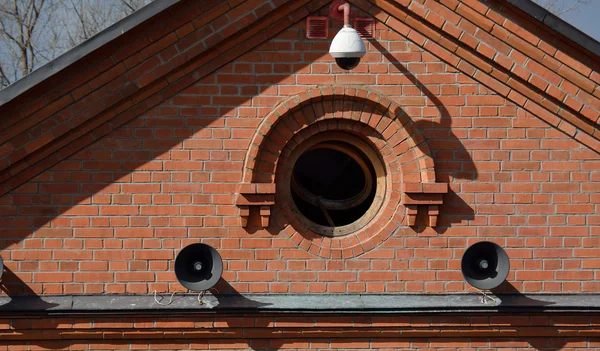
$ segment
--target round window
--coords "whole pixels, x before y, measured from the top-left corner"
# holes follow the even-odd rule
[[[292,210],[301,221],[311,230],[322,235],[337,236],[351,233],[365,226],[380,209],[385,191],[385,173],[382,163],[372,148],[365,142],[348,133],[320,133],[295,148],[289,158],[293,166],[286,173]]]

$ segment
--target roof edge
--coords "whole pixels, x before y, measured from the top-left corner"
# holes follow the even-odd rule
[[[488,303],[483,304],[481,294],[447,294],[443,295],[411,294],[333,294],[325,296],[317,294],[234,294],[208,294],[203,299],[204,304],[198,305],[198,294],[181,294],[167,306],[156,302],[156,295],[149,294],[133,295],[60,295],[0,297],[0,316],[19,313],[19,315],[34,314],[70,315],[79,313],[132,315],[166,313],[269,313],[356,314],[369,313],[384,314],[499,313],[597,313],[600,309],[600,294],[541,294],[499,293]]]
[[[569,39],[580,46],[584,49],[600,57],[600,42],[552,13],[531,0],[527,1],[519,0],[505,0],[509,3],[527,14],[543,24]]]
[[[73,64],[104,45],[133,29],[138,25],[177,3],[182,0],[156,0],[130,15],[124,18],[100,32],[51,61],[50,61],[24,77],[18,80],[4,89],[0,90],[0,107],[12,100]]]

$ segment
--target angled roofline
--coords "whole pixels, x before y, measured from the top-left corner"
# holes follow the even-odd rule
[[[7,103],[86,56],[90,53],[131,30],[138,25],[177,3],[183,0],[156,0],[146,6],[112,25],[53,60],[47,63],[4,89],[0,90],[0,107]],[[591,37],[530,0],[504,0],[518,8],[539,22],[554,30],[600,58],[600,42]]]
[[[51,61],[45,64],[29,74],[0,91],[0,106],[5,104],[14,99],[45,80],[60,72],[64,69],[111,41],[126,33],[145,21],[177,3],[182,0],[156,0],[105,29]]]
[[[539,22],[543,24],[569,39],[583,48],[600,57],[600,42],[575,27],[552,13],[531,0],[505,0],[509,3],[532,17]]]

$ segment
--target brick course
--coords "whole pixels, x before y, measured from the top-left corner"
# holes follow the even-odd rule
[[[1,198],[5,265],[38,293],[142,293],[179,288],[172,271],[174,257],[180,248],[199,239],[218,248],[225,259],[224,278],[240,292],[463,292],[467,289],[457,268],[465,247],[482,239],[495,241],[508,249],[512,268],[509,280],[521,292],[595,292],[598,288],[597,240],[598,208],[598,154],[534,116],[526,104],[516,104],[462,73],[382,23],[377,23],[377,32],[361,65],[351,72],[342,72],[327,55],[328,40],[305,40],[304,25],[300,22],[66,159]],[[239,214],[233,195],[249,163],[274,120],[302,99],[329,89],[333,95],[375,94],[372,99],[394,102],[394,114],[410,135],[421,132],[435,164],[436,181],[449,183],[451,191],[441,209],[437,228],[408,228],[399,216],[392,228],[380,229],[385,236],[354,254],[356,261],[316,260],[309,246],[294,244],[293,227],[248,232],[239,228]],[[146,58],[168,43],[182,45],[168,34],[141,51]],[[404,169],[393,180],[408,180],[410,171]],[[348,278],[341,281],[330,275],[332,269]],[[96,267],[109,268],[107,273],[92,274]],[[428,13],[448,11],[435,4]],[[293,116],[308,121],[305,109]],[[114,76],[134,72],[114,68]],[[290,135],[271,146],[278,150]],[[449,16],[446,23],[467,21]],[[477,14],[456,12],[468,18]],[[505,30],[522,31],[507,25]],[[35,142],[44,144],[42,135]]]
[[[567,315],[550,317],[541,315],[498,315],[493,317],[473,315],[437,315],[399,316],[376,315],[314,316],[310,317],[297,315],[233,315],[219,317],[175,315],[166,317],[154,316],[140,316],[116,321],[108,316],[33,319],[13,318],[0,321],[0,325],[11,325],[10,330],[1,330],[0,350],[68,349],[112,350],[127,349],[180,350],[232,349],[251,350],[276,349],[290,350],[323,349],[355,349],[359,350],[380,349],[390,350],[415,349],[463,350],[467,348],[490,349],[559,349],[570,350],[599,348],[596,339],[599,333],[597,317],[585,315]]]
[[[75,65],[73,69],[1,107],[0,162],[0,249],[7,269],[2,282],[11,294],[140,294],[181,289],[173,273],[174,259],[183,246],[200,241],[216,247],[224,259],[224,281],[216,287],[225,292],[228,284],[240,293],[474,293],[460,274],[460,258],[470,244],[489,239],[505,247],[512,263],[506,289],[529,293],[597,293],[600,289],[600,157],[598,65],[596,58],[545,27],[539,26],[503,1],[352,1],[358,14],[377,18],[375,38],[366,42],[368,52],[358,67],[350,72],[340,70],[326,52],[340,24],[333,22],[328,40],[306,39],[304,16],[328,14],[327,1],[274,1],[182,2]],[[358,234],[331,240],[297,231],[276,200],[271,228],[240,228],[240,211],[234,200],[242,182],[257,180],[278,184],[276,165],[280,153],[301,128],[310,135],[325,129],[354,131],[380,151],[388,172],[386,205],[381,218]],[[373,348],[410,348],[433,349],[554,347],[554,337],[570,335],[566,348],[599,348],[573,329],[547,328],[548,344],[533,328],[534,315],[518,329],[486,325],[487,331],[473,329],[468,342],[447,341],[456,328],[402,331],[409,338],[399,343],[357,334],[356,325],[344,326],[343,343],[327,335],[314,335],[313,341],[298,341],[291,333],[279,347],[292,349]],[[409,227],[400,199],[408,180],[450,184],[434,229],[420,216],[415,227]],[[243,349],[270,346],[264,339],[271,331],[258,330],[256,337],[232,330],[232,342],[198,341],[176,346],[150,342],[113,344],[110,348],[214,348]],[[129,321],[116,333],[72,325],[87,322],[70,320],[67,329],[75,328],[68,338],[150,338],[153,331],[133,331]],[[25,321],[0,323],[0,335],[13,338],[65,338],[61,331],[30,327],[34,331],[1,333],[4,326]],[[156,337],[178,339],[187,334],[179,329]],[[589,335],[597,337],[597,322],[592,316]],[[502,338],[507,335],[522,338],[517,343]]]

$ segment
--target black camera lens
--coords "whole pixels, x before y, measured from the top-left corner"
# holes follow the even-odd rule
[[[356,67],[360,62],[361,58],[357,57],[347,57],[343,58],[336,58],[336,62],[339,67],[345,70],[350,70]]]

